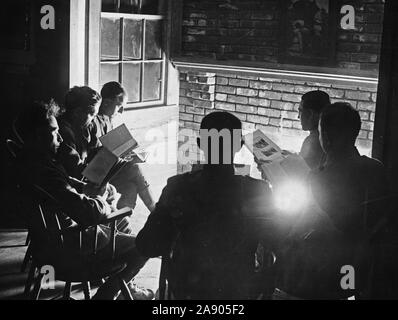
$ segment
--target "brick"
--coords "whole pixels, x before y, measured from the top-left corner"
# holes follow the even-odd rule
[[[291,120],[297,120],[298,118],[298,112],[288,111],[283,111],[281,116],[283,117],[281,118],[285,118]]]
[[[215,97],[214,93],[200,93],[200,98],[204,100],[207,100],[214,101],[214,97]]]
[[[199,115],[194,115],[194,122],[201,123],[204,117],[205,116]]]
[[[270,125],[280,127],[281,123],[281,119],[272,118],[269,123]]]
[[[228,78],[220,77],[216,77],[216,84],[221,85],[228,85],[229,80]]]
[[[281,116],[281,111],[273,109],[267,108],[258,108],[258,114],[270,117],[280,118]]]
[[[223,86],[217,85],[216,88],[216,92],[220,93],[235,94],[236,94],[236,88],[228,86]]]
[[[185,128],[190,129],[197,131],[201,130],[200,129],[200,124],[192,122],[190,122],[186,121],[185,124]]]
[[[250,81],[250,85],[249,83],[250,88],[256,89],[267,90],[271,90],[272,88],[272,83],[266,82],[254,81]]]
[[[251,98],[249,98],[249,104],[255,106],[269,107],[270,105],[270,101],[265,99]]]
[[[374,127],[374,123],[369,121],[362,121],[362,124],[361,129],[369,131],[373,131]]]
[[[248,115],[247,118],[248,121],[255,123],[263,124],[264,125],[268,125],[269,123],[269,118],[261,116],[255,115]]]
[[[214,107],[214,102],[208,101],[194,100],[193,102],[193,106],[199,108],[204,108],[213,109]]]
[[[186,95],[187,97],[195,99],[200,99],[201,97],[201,93],[197,91],[188,91]]]
[[[275,101],[275,100],[271,102],[271,107],[275,109],[286,110],[292,110],[294,109],[294,105],[292,103],[288,102],[280,101]]]
[[[180,97],[179,101],[180,103],[181,104],[189,106],[192,106],[193,104],[193,103],[192,99],[184,97]]]
[[[249,83],[249,80],[239,79],[229,79],[229,84],[233,86],[244,87],[248,87]]]
[[[295,86],[295,88],[294,92],[300,94],[304,94],[312,90],[312,87],[304,86],[298,85],[300,86]]]
[[[228,95],[227,101],[231,103],[246,104],[248,104],[248,99],[247,97],[231,95]]]
[[[214,85],[216,82],[216,78],[214,77],[205,77],[199,76],[201,77],[197,77],[197,81],[200,83],[205,84]]]
[[[217,93],[215,97],[215,100],[224,102],[227,101],[227,94],[225,94]]]
[[[375,113],[373,112],[371,113],[370,114],[370,119],[371,121],[375,121]]]
[[[199,115],[204,115],[205,113],[203,108],[193,107],[188,107],[187,105],[186,109],[186,113],[194,114]]]
[[[193,121],[194,116],[191,114],[180,113],[179,116],[181,120],[188,121]]]
[[[332,89],[326,89],[325,92],[328,93],[331,98],[343,98],[345,93],[344,90]]]
[[[246,105],[236,105],[236,111],[239,112],[246,113],[257,114],[257,107],[254,107]]]
[[[358,105],[358,110],[365,111],[373,111],[373,112],[375,111],[376,107],[375,103],[371,102],[359,102]]]
[[[373,93],[372,96],[372,101],[375,102],[377,101],[377,93]]]
[[[265,98],[273,100],[281,100],[282,96],[282,94],[277,92],[269,91],[259,91],[259,97],[261,98]]]
[[[235,111],[235,105],[230,103],[218,102],[215,103],[215,108],[217,109],[229,111]]]
[[[289,92],[293,93],[295,89],[295,86],[293,85],[286,84],[282,84],[275,83],[272,87],[273,90],[285,92]]]
[[[369,112],[361,111],[359,111],[359,113],[362,121],[363,120],[369,120]]]
[[[346,95],[345,93],[346,98],[356,100],[369,101],[371,97],[371,95],[369,92],[351,91],[346,91]]]
[[[255,97],[258,96],[258,90],[249,89],[243,88],[238,88],[237,90],[237,94],[243,96],[251,97]]]
[[[361,130],[358,136],[359,139],[367,139],[368,137],[368,131],[362,130]]]
[[[301,100],[301,96],[296,94],[283,94],[282,96],[282,100],[290,102],[300,102]]]
[[[373,140],[374,134],[373,132],[369,132],[368,134],[368,138],[369,140]]]

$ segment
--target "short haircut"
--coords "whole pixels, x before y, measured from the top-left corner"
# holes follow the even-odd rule
[[[122,94],[125,96],[126,94],[126,92],[122,85],[118,82],[114,82],[116,81],[112,82],[109,82],[104,85],[101,91],[102,100],[103,99],[110,99],[112,100]]]
[[[75,86],[69,90],[65,98],[65,109],[67,113],[71,112],[77,109],[81,109],[86,110],[90,113],[93,113],[97,104],[101,102],[101,97],[99,93],[89,87],[85,86],[81,87]]]
[[[201,123],[200,129],[206,129],[208,130],[215,129],[219,131],[226,129],[232,131],[235,129],[242,129],[242,124],[240,120],[235,116],[230,113],[226,112],[214,112],[204,117]]]
[[[325,108],[321,114],[320,121],[322,132],[325,132],[332,143],[337,139],[342,138],[346,140],[351,143],[355,143],[357,137],[358,137],[361,127],[361,119],[358,111],[353,108],[351,104],[344,102],[339,102],[331,105]]]
[[[315,90],[317,91],[312,91],[308,92],[302,96],[303,106],[303,108],[312,110],[313,111],[319,113],[321,113],[323,109],[331,104],[330,98],[328,94],[326,92],[319,90]]]
[[[37,130],[40,128],[48,126],[48,119],[53,116],[56,117],[60,114],[60,108],[56,102],[52,98],[48,103],[42,102],[34,102],[25,107],[19,116],[16,123],[17,125],[18,132],[24,142],[30,139],[29,138],[33,137]]]

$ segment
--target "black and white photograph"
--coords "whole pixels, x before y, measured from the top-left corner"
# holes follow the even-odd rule
[[[264,301],[285,300],[323,300],[346,301],[398,300],[398,0],[2,0],[0,62],[2,90],[2,179],[0,221],[0,302],[28,300],[140,300],[131,304],[147,318],[167,315],[179,318],[220,316],[256,319],[256,308],[264,310]]]

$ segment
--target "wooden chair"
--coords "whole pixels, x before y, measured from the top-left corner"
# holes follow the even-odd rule
[[[15,160],[16,159],[19,152],[21,151],[22,147],[21,142],[15,142],[17,141],[11,139],[7,139],[6,142],[6,146],[9,154],[11,158]],[[31,259],[30,237],[29,232],[28,231],[27,237],[25,242],[25,246],[27,246],[27,250],[21,266],[21,272],[24,273]],[[20,187],[17,183],[15,186],[17,192],[19,193],[20,191]],[[16,132],[16,129],[13,130]]]
[[[72,283],[80,283],[83,285],[84,295],[86,300],[91,299],[90,281],[98,283],[107,277],[116,276],[126,267],[126,263],[115,261],[115,253],[116,227],[118,220],[131,215],[133,209],[125,208],[115,212],[100,224],[111,224],[111,234],[109,244],[101,250],[109,250],[109,258],[105,261],[101,259],[101,264],[98,263],[97,254],[97,236],[93,237],[92,250],[89,254],[82,254],[84,236],[84,232],[92,228],[95,236],[100,225],[95,225],[88,228],[84,228],[76,225],[63,229],[61,229],[59,216],[63,213],[56,206],[50,205],[46,202],[36,204],[34,215],[30,229],[32,238],[32,249],[33,260],[32,265],[33,269],[29,273],[29,281],[34,283],[34,288],[30,295],[30,299],[38,300],[41,292],[43,275],[41,272],[43,266],[50,265],[52,261],[47,260],[45,253],[43,256],[43,247],[40,247],[40,242],[45,238],[53,244],[57,243],[58,248],[64,249],[65,240],[70,236],[77,235],[79,240],[79,249],[76,256],[82,257],[81,261],[71,269],[63,265],[54,266],[55,280],[61,281],[65,282],[63,297],[65,299],[70,299]],[[133,300],[131,294],[125,281],[119,276],[119,282],[123,296],[127,300]],[[52,200],[51,196],[39,187],[35,186],[36,191]],[[29,293],[31,288],[29,286],[25,293]],[[40,241],[37,239],[39,235]]]

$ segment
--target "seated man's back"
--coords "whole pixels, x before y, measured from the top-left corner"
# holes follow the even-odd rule
[[[262,236],[266,237],[267,213],[258,209],[264,209],[263,203],[267,204],[270,191],[267,184],[247,177],[235,176],[233,172],[204,167],[204,170],[170,178],[154,213],[150,216],[146,225],[137,238],[137,245],[143,254],[151,256],[163,255],[173,249],[169,275],[170,285],[176,298],[183,299],[244,299],[250,296],[250,283],[254,275],[256,249]]]
[[[168,275],[171,290],[177,299],[246,299],[251,297],[250,283],[254,275],[255,263],[255,252],[260,241],[270,236],[266,229],[272,222],[271,192],[267,184],[247,177],[235,176],[234,172],[233,159],[242,146],[242,126],[240,120],[228,112],[215,112],[206,116],[201,123],[200,136],[197,142],[204,154],[206,161],[203,170],[171,178],[165,188],[155,209],[149,217],[146,224],[137,237],[137,247],[144,256],[155,257],[161,255],[165,258],[172,252]]]

